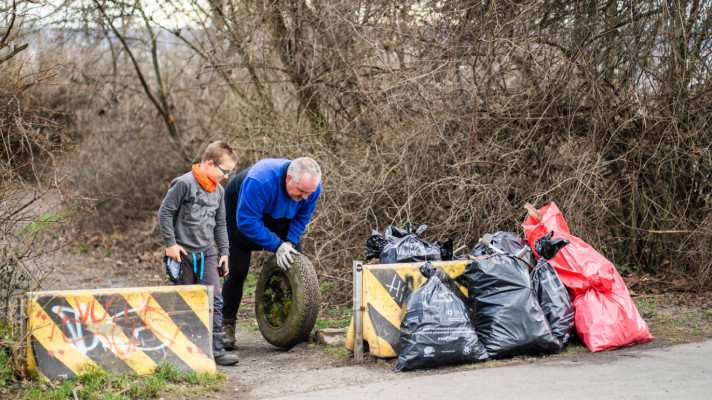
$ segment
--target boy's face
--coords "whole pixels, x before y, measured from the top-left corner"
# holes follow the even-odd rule
[[[223,156],[219,161],[211,160],[205,161],[205,171],[209,178],[215,182],[221,182],[227,180],[230,174],[236,166],[236,162],[227,156]]]

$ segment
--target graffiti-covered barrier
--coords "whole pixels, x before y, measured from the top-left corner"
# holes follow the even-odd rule
[[[212,287],[200,285],[40,292],[27,293],[27,351],[28,369],[50,379],[73,377],[88,367],[98,367],[114,373],[150,374],[160,363],[168,363],[183,371],[216,372],[212,354]]]

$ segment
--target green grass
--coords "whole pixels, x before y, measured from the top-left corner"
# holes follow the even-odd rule
[[[658,301],[654,298],[649,298],[639,297],[635,299],[636,305],[642,317],[645,318],[649,316],[655,316],[658,312]]]
[[[121,375],[111,374],[102,369],[90,368],[74,378],[69,379],[57,384],[36,382],[25,392],[24,400],[63,400],[76,398],[82,400],[124,400],[164,398],[171,394],[184,397],[192,397],[199,396],[212,392],[221,388],[225,378],[223,374],[188,373],[179,371],[169,365],[161,364],[152,375],[139,376],[135,375]]]
[[[0,347],[0,387],[8,385],[12,381],[14,373],[10,365],[10,358],[5,349]]]
[[[204,398],[206,394],[221,389],[225,378],[223,374],[211,374],[179,371],[170,365],[164,364],[158,366],[153,374],[140,376],[112,374],[96,367],[88,368],[76,377],[67,380],[54,382],[38,380],[18,380],[14,367],[17,366],[11,356],[12,351],[18,344],[15,336],[9,325],[0,320],[0,398],[11,398],[29,400],[72,400],[76,399],[87,400],[123,400],[168,398],[172,397],[187,398]]]
[[[243,291],[243,296],[246,297],[253,297],[255,293],[256,289],[257,277],[254,273],[250,272],[247,275]]]
[[[640,296],[635,298],[635,302],[640,313],[658,342],[665,344],[676,344],[699,340],[712,336],[712,310],[692,304],[680,304],[675,294],[666,293],[658,295]]]
[[[13,368],[13,361],[11,356],[12,350],[17,348],[17,340],[10,326],[6,321],[0,319],[0,387],[6,386],[14,380],[15,372]]]
[[[61,213],[51,212],[45,212],[35,220],[31,222],[23,228],[25,234],[33,234],[44,231],[50,231],[54,229],[65,219],[65,215]]]
[[[639,272],[640,268],[637,264],[619,264],[615,267],[617,267],[618,271],[621,275],[625,276],[631,273],[635,273]]]
[[[352,314],[352,309],[349,307],[333,307],[333,306],[322,310],[316,322],[315,327],[317,330],[329,328],[345,328],[349,326]]]
[[[336,288],[336,286],[334,282],[324,281],[320,283],[320,290],[322,293],[326,293],[333,292]]]
[[[329,354],[337,358],[342,359],[347,359],[351,357],[351,352],[344,346],[336,346],[326,345],[328,346],[324,346],[324,351]]]
[[[561,354],[566,355],[571,355],[583,353],[587,353],[589,352],[585,345],[579,342],[570,342],[565,348],[561,353]]]
[[[238,324],[239,331],[248,332],[258,332],[259,330],[256,320],[250,318],[248,319],[242,319],[238,321],[237,322],[237,326]]]
[[[703,313],[705,319],[709,321],[712,321],[712,309],[705,309]]]

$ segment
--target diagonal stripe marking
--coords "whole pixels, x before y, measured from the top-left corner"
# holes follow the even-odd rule
[[[395,326],[399,326],[403,312],[402,307],[395,302],[387,290],[370,270],[366,268],[363,275],[364,297],[366,301],[366,305],[370,305],[378,309],[379,313],[389,322]]]
[[[400,331],[400,325],[394,326],[379,313],[377,309],[370,304],[369,304],[367,312],[368,312],[369,318],[373,325],[378,337],[384,341],[390,348],[389,350],[394,354],[397,354],[399,345]]]
[[[210,358],[184,335],[178,326],[172,321],[170,317],[153,298],[153,297],[145,293],[131,293],[122,295],[130,306],[138,311],[139,316],[147,328],[173,352],[196,372],[216,372],[216,367],[214,361]]]
[[[185,288],[179,287],[177,292],[184,300],[207,329],[210,329],[210,324],[209,320],[210,316],[210,307],[207,292],[207,286],[205,286],[203,290],[199,291],[194,288]]]
[[[110,352],[105,351],[98,337],[91,330],[87,330],[84,325],[84,318],[79,307],[73,306],[69,303],[65,295],[49,295],[37,297],[37,303],[41,305],[47,314],[52,319],[68,340],[68,344],[74,347],[92,360],[100,367],[106,370],[118,373],[130,373],[134,371],[123,361],[114,354]]]
[[[383,288],[384,287],[395,303],[402,307],[405,301],[409,296],[412,290],[409,286],[408,282],[398,274],[397,274],[395,269],[389,268],[376,268],[369,270],[380,283]]]
[[[167,293],[163,292],[152,292],[151,294],[154,300],[169,314],[176,325],[180,327],[182,331],[190,341],[200,347],[202,351],[209,355],[212,354],[211,347],[211,336],[210,331],[201,321],[192,309],[178,293],[174,292]],[[205,309],[202,313],[209,314],[209,310]]]
[[[32,340],[31,344],[34,354],[36,354],[37,360],[41,360],[41,369],[34,368],[33,371],[36,371],[42,379],[50,380],[53,379],[67,379],[75,376],[77,374],[74,373],[62,363],[61,359],[52,354],[47,351],[38,340]]]
[[[29,301],[30,310],[28,310],[29,320],[28,330],[37,341],[44,347],[48,354],[61,357],[62,363],[75,374],[79,374],[82,370],[88,366],[97,366],[94,362],[71,345],[67,345],[69,341],[59,328],[55,325],[51,318],[35,300]]]
[[[137,349],[141,351],[154,361],[158,365],[162,363],[168,363],[182,371],[190,371],[193,369],[169,349],[162,341],[155,337],[152,331],[146,328],[144,323],[140,317],[139,312],[133,309],[119,293],[115,293],[111,295],[99,295],[95,296],[104,306],[109,313],[114,316],[114,323],[119,326],[127,337],[131,338]]]

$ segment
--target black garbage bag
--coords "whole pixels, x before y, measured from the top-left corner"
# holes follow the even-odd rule
[[[379,232],[373,231],[369,237],[366,242],[366,261],[374,258],[379,258],[381,253],[388,242]]]
[[[569,243],[566,239],[552,239],[553,231],[547,235],[537,240],[535,246],[537,253],[541,256],[531,275],[533,288],[539,303],[548,321],[553,334],[559,341],[562,349],[569,341],[574,331],[575,319],[575,313],[567,289],[562,283],[554,269],[548,260],[554,257],[559,250]]]
[[[503,231],[499,231],[493,234],[486,234],[478,240],[478,242],[471,251],[471,255],[476,256],[499,254],[505,254],[517,257],[528,263],[530,267],[534,265],[534,259],[531,249],[525,240],[518,235],[512,232]]]
[[[414,235],[408,235],[393,242],[389,242],[384,248],[380,255],[380,264],[400,263],[419,261],[436,261],[441,260],[441,255],[440,248],[421,239]]]
[[[387,228],[383,236],[387,242],[379,256],[381,264],[399,263],[421,261],[437,261],[442,259],[441,250],[440,246],[425,241],[420,237],[427,228],[427,225],[417,225],[414,229],[410,224],[406,224],[402,230],[392,225]]]
[[[537,240],[535,244],[535,248],[538,254],[544,259],[549,260],[555,257],[559,250],[569,244],[568,240],[561,238],[556,239],[552,239],[554,232],[552,231],[546,235]]]
[[[537,300],[532,287],[527,263],[520,258],[505,254],[482,255],[468,265],[461,278],[468,288],[470,298],[475,308],[475,328],[490,357],[501,358],[527,354],[553,353],[560,349],[560,343],[553,335],[545,315]]]
[[[454,260],[454,245],[452,239],[448,239],[444,241],[435,241],[435,245],[439,247],[441,255],[441,260]]]
[[[366,243],[366,259],[379,258],[386,245],[391,242],[395,242],[399,239],[413,234],[419,237],[427,228],[427,225],[422,224],[418,225],[414,228],[410,223],[406,223],[402,229],[390,224],[383,233],[385,234],[380,234],[379,232],[374,230],[367,240]]]
[[[444,271],[434,269],[428,261],[421,268],[421,273],[428,278],[425,284],[411,293],[406,302],[406,312],[402,322],[399,344],[399,356],[395,371],[401,371],[481,361],[487,359],[487,353],[472,325],[471,317],[464,297],[453,280]]]
[[[402,229],[394,225],[389,225],[384,232],[384,236],[388,241],[392,241],[398,238],[402,238],[408,235],[415,235],[419,238],[424,233],[428,226],[425,224],[418,224],[414,226],[410,223],[406,223]]]

